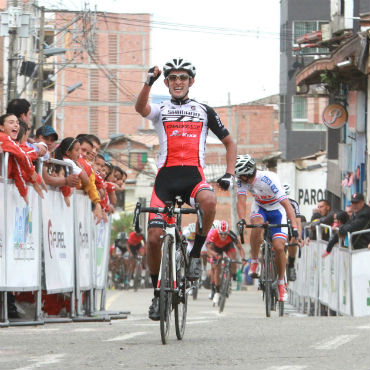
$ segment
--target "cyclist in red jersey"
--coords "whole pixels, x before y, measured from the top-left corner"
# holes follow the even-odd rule
[[[219,186],[226,191],[233,185],[236,153],[236,144],[214,110],[210,107],[188,98],[189,88],[194,84],[196,71],[195,67],[189,62],[182,58],[175,58],[166,63],[163,69],[164,73],[164,83],[169,89],[171,99],[158,104],[148,104],[151,87],[161,74],[160,69],[156,66],[150,69],[145,83],[138,97],[135,108],[140,115],[152,121],[159,137],[160,145],[160,151],[157,165],[159,169],[156,177],[150,207],[163,207],[166,201],[175,201],[175,197],[180,195],[187,204],[192,205],[198,202],[203,212],[203,229],[201,235],[198,224],[193,247],[190,253],[189,266],[187,277],[192,280],[198,279],[201,270],[200,259],[200,253],[208,232],[212,225],[216,210],[216,196],[212,188],[206,181],[203,173],[206,137],[209,128],[219,138],[226,148],[226,173],[218,181]],[[160,237],[163,232],[164,221],[161,214],[149,214],[148,245],[147,256],[153,287],[157,287],[158,276],[161,258],[161,248]],[[149,311],[149,318],[153,320],[159,320],[159,298],[156,290]]]
[[[236,258],[236,250],[235,246],[238,248],[241,258],[245,259],[245,252],[236,234],[230,230],[227,221],[223,220],[218,223],[216,228],[211,230],[208,235],[206,243],[208,256],[211,258],[216,259],[221,256],[225,252],[228,257],[235,260]],[[211,280],[212,284],[210,297],[217,305],[219,298],[221,265],[213,263],[211,266]],[[236,264],[234,263],[231,268],[232,272],[233,280],[236,280]]]
[[[133,276],[135,265],[135,261],[133,257],[136,257],[136,255],[144,256],[145,254],[145,238],[143,234],[141,229],[139,230],[130,232],[128,238],[128,251],[131,258],[130,263],[130,277],[133,278]]]

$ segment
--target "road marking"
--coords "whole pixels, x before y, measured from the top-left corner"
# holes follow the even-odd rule
[[[39,357],[34,357],[29,360],[30,361],[36,361],[36,363],[23,367],[15,369],[16,370],[30,370],[48,365],[55,364],[60,362],[62,357],[66,355],[64,354],[54,354],[50,355],[47,355]]]
[[[120,292],[115,292],[117,293],[113,295],[108,298],[106,302],[106,310],[109,310],[110,307],[119,297]]]
[[[147,334],[147,332],[138,332],[134,333],[131,333],[116,337],[110,339],[104,340],[105,342],[118,341],[122,341],[134,338],[135,337]]]
[[[301,370],[307,368],[307,366],[305,365],[287,365],[283,366],[273,366],[266,369],[267,370]]]
[[[321,343],[310,347],[321,350],[329,350],[336,349],[341,346],[351,341],[355,338],[359,336],[357,335],[341,335],[331,340],[324,342]]]

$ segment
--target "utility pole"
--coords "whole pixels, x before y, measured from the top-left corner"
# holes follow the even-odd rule
[[[237,219],[236,195],[236,185],[234,182],[233,186],[234,185],[230,192],[231,196],[231,217],[232,231],[236,227]],[[237,126],[235,132],[234,131],[232,113],[231,100],[230,93],[228,93],[228,127],[231,135],[236,142],[236,145],[238,141],[238,137],[237,133],[238,131]]]
[[[40,18],[39,41],[38,65],[37,93],[36,112],[35,126],[35,130],[36,129],[42,126],[42,120],[43,98],[43,79],[44,45],[44,38],[45,34],[44,30],[45,20],[45,7],[40,7]]]
[[[12,100],[16,97],[17,81],[16,66],[15,68],[14,63],[17,59],[15,53],[17,49],[18,43],[18,29],[17,31],[18,18],[22,15],[17,8],[18,4],[18,0],[13,0],[13,6],[8,7],[9,13],[9,31],[8,29],[9,37],[9,42],[8,65],[8,75],[7,94],[7,98],[8,102]]]

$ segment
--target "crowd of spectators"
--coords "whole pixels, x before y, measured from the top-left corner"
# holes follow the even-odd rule
[[[31,130],[31,105],[26,99],[14,99],[7,105],[7,112],[0,117],[0,152],[9,152],[8,178],[13,179],[21,196],[28,204],[28,192],[27,183],[31,183],[40,197],[44,198],[43,191],[47,191],[46,185],[60,188],[66,205],[70,207],[70,197],[74,188],[83,190],[91,201],[93,213],[97,223],[102,220],[107,221],[107,216],[112,213],[117,202],[116,191],[124,191],[124,184],[127,178],[126,172],[121,168],[106,161],[103,155],[99,153],[101,143],[98,137],[88,134],[80,134],[76,137],[66,137],[58,143],[58,135],[52,126],[45,125],[38,128],[33,138],[28,137]],[[39,160],[43,163],[41,175],[37,173],[35,166]],[[52,158],[64,161],[63,165],[53,163]]]
[[[313,211],[310,224],[306,238],[306,244],[309,244],[310,239],[316,239],[316,226],[321,224],[331,226],[332,233],[330,237],[329,228],[321,228],[321,240],[328,241],[327,247],[323,257],[329,256],[334,246],[338,243],[342,246],[349,246],[349,242],[346,234],[370,229],[370,207],[365,203],[365,199],[363,193],[354,193],[351,198],[351,204],[346,205],[345,210],[332,210],[330,203],[326,200],[322,200],[318,202],[317,206]],[[353,236],[351,242],[352,249],[357,249],[370,248],[370,231]]]

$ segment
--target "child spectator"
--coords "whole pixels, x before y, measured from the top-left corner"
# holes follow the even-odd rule
[[[27,181],[31,182],[38,194],[43,198],[42,188],[46,191],[45,184],[40,175],[37,174],[30,158],[24,150],[19,145],[16,141],[20,128],[18,118],[13,114],[6,114],[0,116],[0,145],[3,152],[9,152],[10,154],[8,166],[8,178],[13,178],[20,194],[28,205],[28,190],[26,184]]]
[[[36,143],[40,143],[42,142],[46,144],[48,148],[48,150],[51,154],[55,149],[56,147],[56,143],[58,139],[58,135],[52,126],[49,125],[45,125],[40,127],[36,130],[35,141]]]
[[[119,192],[123,191],[125,188],[125,183],[127,179],[127,173],[118,166],[114,166],[113,168],[114,172],[116,188],[115,190]]]
[[[82,167],[77,161],[80,155],[80,143],[75,139],[71,137],[68,137],[63,140],[55,151],[55,158],[66,162],[72,166],[63,168],[62,166],[57,166],[57,172],[60,177],[63,177],[70,172],[70,168],[72,167],[71,173],[78,175],[82,185],[86,185],[90,182],[85,170]],[[72,193],[71,187],[67,186],[67,180],[64,186],[60,187],[67,206],[70,207],[70,197]]]
[[[107,222],[107,218],[102,210],[101,201],[95,182],[96,182],[95,175],[91,164],[88,159],[91,155],[93,148],[93,144],[89,139],[87,135],[81,136],[80,134],[78,140],[81,146],[81,152],[80,156],[78,160],[85,170],[87,174],[89,179],[89,183],[81,187],[88,195],[90,199],[94,206],[94,210],[93,211],[98,224],[102,218]]]
[[[348,222],[349,218],[349,217],[346,211],[339,211],[335,213],[334,214],[334,222],[332,228],[333,231],[335,231],[334,235],[330,238],[329,242],[328,242],[326,250],[322,256],[322,257],[326,257],[331,253],[332,249],[337,242],[338,244],[339,238],[339,236],[337,232],[340,227]]]

